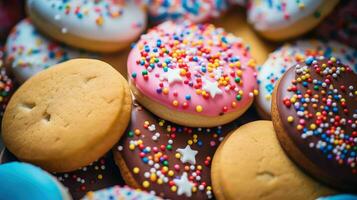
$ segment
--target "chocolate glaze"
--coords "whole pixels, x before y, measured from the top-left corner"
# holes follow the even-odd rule
[[[198,154],[195,156],[196,162],[195,166],[200,165],[202,166],[200,181],[193,181],[199,184],[205,181],[207,186],[211,186],[210,171],[211,164],[210,160],[206,166],[205,162],[208,155],[212,159],[215,152],[222,138],[237,127],[245,123],[258,119],[256,112],[251,109],[245,115],[240,118],[245,120],[243,121],[238,121],[222,126],[221,133],[216,135],[218,128],[211,128],[209,133],[206,128],[200,131],[196,128],[187,128],[165,121],[164,126],[159,125],[160,119],[155,116],[150,112],[145,110],[140,106],[134,102],[131,121],[126,132],[114,150],[114,154],[119,153],[124,160],[133,177],[142,190],[153,191],[159,196],[171,199],[207,199],[206,188],[202,191],[192,192],[192,196],[188,198],[185,194],[179,195],[175,192],[171,191],[168,183],[164,183],[160,185],[144,177],[144,173],[150,171],[151,166],[143,161],[143,159],[138,155],[142,152],[138,146],[133,150],[129,149],[130,142],[135,140],[142,139],[144,147],[158,147],[159,151],[168,156],[168,169],[174,171],[174,176],[168,176],[170,181],[180,178],[185,170],[183,169],[186,165],[190,166],[191,164],[187,163],[183,164],[180,159],[175,157],[177,147],[178,148],[185,148],[188,140],[193,139],[193,134],[197,134],[197,138],[199,142],[195,143],[190,146],[193,150],[197,150]],[[168,125],[171,125],[171,131],[174,126],[176,129],[176,136],[172,145],[172,150],[160,150],[161,145],[167,145],[170,138],[170,133],[167,129]],[[155,130],[151,131],[143,126],[146,120],[150,127],[153,123],[155,126]],[[138,129],[140,130],[140,135],[133,134],[132,137],[128,135],[131,130],[133,132]],[[160,133],[160,136],[156,142],[152,138],[156,132]],[[143,181],[148,181],[151,185],[146,188],[142,186]],[[135,174],[133,171],[134,167],[139,168],[139,173]],[[148,157],[150,154],[152,157],[155,153],[152,151],[144,156]],[[179,170],[175,170],[174,167],[176,164],[180,166]],[[192,174],[191,170],[188,171],[188,177]],[[203,143],[201,145],[197,144],[201,142]],[[180,133],[179,129],[183,129]],[[189,130],[193,131],[189,134]],[[161,162],[159,166],[163,166]],[[214,138],[214,135],[219,137]]]
[[[90,165],[84,168],[68,173],[57,173],[52,175],[57,177],[60,182],[68,188],[74,200],[75,199],[79,199],[83,197],[86,193],[90,191],[94,191],[109,187],[116,185],[124,186],[124,182],[120,174],[118,169],[114,163],[113,157],[111,151],[104,156]],[[18,159],[6,149],[5,149],[0,159],[0,163],[5,163],[14,161],[18,161]],[[100,180],[98,176],[103,176]]]
[[[322,180],[338,188],[346,188],[351,191],[357,191],[357,168],[352,168],[345,164],[338,164],[334,158],[328,159],[326,154],[324,154],[320,149],[308,147],[310,143],[316,143],[321,138],[318,136],[311,136],[305,139],[302,139],[301,132],[296,129],[299,117],[293,105],[289,108],[282,102],[286,97],[290,98],[294,93],[287,90],[292,85],[292,81],[299,77],[296,73],[296,66],[289,69],[281,79],[277,89],[276,99],[279,115],[283,123],[284,131],[292,141],[305,156],[308,160],[317,166],[324,177],[315,176],[316,179]],[[339,88],[343,85],[348,86],[353,85],[355,91],[357,87],[357,83],[356,81],[357,77],[351,70],[350,72],[342,73],[337,79],[331,78],[334,88]],[[346,117],[353,120],[352,114],[357,112],[357,100],[356,95],[350,97],[347,93],[339,92],[346,100],[347,106],[349,110],[348,114],[343,113],[341,106],[337,105],[339,109],[338,114],[342,117]],[[315,94],[320,94],[318,106],[324,105],[321,100],[321,93],[320,95],[321,87],[318,91],[314,91],[313,84],[308,84],[307,88],[301,84],[297,84],[297,89],[302,91],[302,95],[306,93],[307,89],[310,89]],[[318,80],[323,81],[328,77],[319,75],[313,67],[309,67],[312,80],[313,78]],[[341,125],[346,130],[345,135],[351,136],[353,131],[357,131],[355,127]],[[314,175],[309,169],[297,160],[295,160],[301,167]],[[311,119],[306,120],[306,124],[312,124],[316,118],[315,115]],[[315,114],[317,112],[310,104],[307,110]],[[290,116],[294,117],[294,121],[289,123],[287,119]],[[320,65],[327,62],[327,60],[319,60],[318,63]],[[300,63],[299,66],[308,66],[304,63]],[[355,142],[353,146],[357,146]],[[337,64],[337,65],[341,66],[341,64]],[[330,118],[328,115],[328,121]]]

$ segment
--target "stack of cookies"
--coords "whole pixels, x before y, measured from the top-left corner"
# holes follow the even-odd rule
[[[71,0],[62,1],[48,0],[27,0],[26,5],[27,17],[18,23],[9,34],[4,49],[4,66],[0,75],[2,118],[1,137],[5,147],[0,154],[0,199],[164,199],[356,199],[357,188],[357,52],[347,38],[351,31],[341,31],[346,34],[337,41],[331,39],[319,29],[325,27],[323,18],[354,3],[333,1],[300,1],[294,2],[276,1],[168,1],[164,3],[159,1]],[[242,23],[232,30],[230,26],[238,16]],[[271,43],[264,40],[283,41],[300,37],[288,43]],[[247,14],[247,23],[241,14],[244,10],[238,6],[245,6]],[[230,5],[238,7],[228,13]],[[315,29],[307,37],[301,35]],[[148,17],[150,28],[145,31]],[[213,23],[203,23],[214,18]]]

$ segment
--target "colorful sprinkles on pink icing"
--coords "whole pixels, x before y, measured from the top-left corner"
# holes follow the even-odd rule
[[[202,24],[196,25],[187,23],[179,25],[170,22],[166,22],[151,30],[145,35],[143,35],[138,43],[134,48],[129,56],[128,63],[128,70],[132,81],[141,92],[168,107],[185,112],[198,113],[210,116],[216,116],[239,109],[253,100],[254,94],[257,94],[256,87],[256,82],[255,61],[250,57],[249,48],[241,39],[227,33],[222,29],[209,24]]]
[[[355,175],[357,172],[357,110],[352,106],[357,104],[357,86],[355,80],[348,81],[340,85],[337,84],[343,73],[353,73],[350,67],[342,64],[332,56],[330,59],[322,64],[311,57],[305,60],[305,64],[298,65],[295,70],[296,76],[287,90],[293,95],[285,97],[282,103],[288,108],[292,107],[296,112],[296,118],[289,116],[285,120],[289,123],[296,124],[295,130],[300,133],[300,137],[310,143],[308,147],[320,150],[328,160],[335,160],[338,164],[349,166]],[[311,75],[312,70],[318,75],[319,79],[314,79]],[[317,138],[313,141],[309,138]],[[302,90],[298,88],[307,88]]]

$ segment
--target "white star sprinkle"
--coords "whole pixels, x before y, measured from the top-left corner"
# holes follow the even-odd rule
[[[182,81],[182,77],[180,75],[180,70],[178,69],[168,69],[168,73],[167,71],[164,75],[170,85],[173,83],[181,83]]]
[[[222,90],[220,88],[219,90],[218,83],[216,82],[210,82],[209,80],[205,79],[204,78],[204,83],[202,87],[202,89],[210,93],[211,97],[213,98],[218,94],[222,94]]]
[[[187,177],[187,173],[185,171],[180,178],[181,179],[174,179],[174,183],[178,186],[177,193],[179,195],[185,194],[187,197],[191,197],[192,195],[192,190],[193,184],[189,181]]]
[[[182,155],[181,156],[180,159],[182,163],[186,163],[187,162],[191,164],[195,164],[196,162],[195,157],[198,152],[199,151],[194,150],[193,151],[189,145],[188,145],[183,149],[179,148],[175,151],[178,152]]]

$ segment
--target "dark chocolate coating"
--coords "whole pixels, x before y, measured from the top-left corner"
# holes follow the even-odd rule
[[[144,173],[150,171],[151,166],[143,161],[139,154],[147,147],[156,148],[165,155],[167,155],[168,169],[174,171],[174,176],[167,176],[170,182],[176,178],[180,178],[185,170],[183,167],[192,165],[188,163],[182,163],[180,159],[175,157],[177,148],[185,148],[188,140],[193,139],[193,135],[197,134],[198,143],[193,143],[190,147],[194,150],[199,151],[195,157],[196,162],[195,166],[202,165],[200,181],[194,180],[193,182],[198,184],[197,188],[203,181],[207,186],[211,186],[210,172],[211,162],[206,160],[207,156],[212,159],[221,139],[240,125],[258,119],[257,115],[254,110],[250,110],[240,118],[245,121],[237,121],[223,126],[219,132],[217,128],[202,128],[202,130],[195,128],[187,128],[165,121],[164,126],[159,125],[160,119],[134,102],[130,125],[122,138],[114,150],[114,154],[119,153],[137,184],[144,190],[153,191],[159,196],[171,199],[207,199],[206,189],[202,191],[197,189],[197,192],[192,192],[191,198],[183,194],[178,196],[177,192],[171,191],[169,183],[158,184],[158,183],[150,180],[150,178],[145,178]],[[130,142],[135,141],[140,139],[143,141],[143,150],[137,147],[133,150],[129,149]],[[167,149],[160,149],[161,144],[167,146],[169,138],[175,133],[171,150]],[[151,131],[144,127],[145,121],[149,122],[148,126],[155,125],[155,130]],[[160,136],[155,142],[152,138],[156,132],[160,133]],[[148,181],[151,185],[146,188],[142,185],[144,181]],[[145,155],[145,157],[154,156],[155,152],[151,151]],[[187,170],[188,177],[196,170]],[[139,173],[134,173],[133,170],[136,167],[140,169]],[[140,135],[136,135],[134,131],[140,129]],[[179,170],[174,169],[174,165],[180,165]],[[167,126],[171,126],[171,132],[167,131]],[[164,164],[159,161],[161,168]],[[119,146],[123,150],[118,150]]]
[[[90,191],[94,191],[117,185],[123,186],[124,182],[117,167],[114,162],[113,157],[111,151],[104,156],[90,165],[84,168],[82,168],[73,172],[65,173],[57,173],[53,174],[62,184],[68,188],[70,193],[74,199],[79,199],[83,197],[86,193]],[[14,161],[18,161],[18,159],[6,149],[5,149],[0,159],[0,163],[5,163]],[[102,179],[97,178],[101,175]]]
[[[296,93],[288,91],[288,88],[293,85],[291,82],[300,76],[296,72],[296,67],[291,67],[280,80],[277,90],[276,96],[276,100],[279,116],[283,124],[284,130],[283,132],[290,138],[292,142],[297,148],[319,171],[319,176],[308,167],[304,166],[301,160],[295,158],[293,154],[287,150],[287,152],[294,160],[298,164],[317,179],[335,187],[341,189],[346,189],[350,191],[357,191],[357,167],[353,168],[344,163],[345,164],[340,164],[333,158],[328,158],[329,153],[325,148],[325,151],[319,149],[315,147],[309,147],[310,143],[316,144],[317,142],[322,140],[322,134],[315,135],[308,137],[305,139],[302,138],[302,131],[297,130],[298,120],[300,119],[293,104],[289,108],[283,103],[284,99],[289,98]],[[307,66],[309,67],[312,80],[318,80],[323,82],[327,79],[331,80],[333,87],[338,89],[340,94],[346,99],[347,107],[349,111],[348,113],[344,113],[340,104],[338,104],[338,112],[327,116],[327,122],[329,122],[331,118],[338,115],[342,118],[353,119],[352,115],[357,113],[357,96],[349,96],[347,92],[341,92],[340,87],[343,86],[353,86],[355,92],[357,87],[357,76],[351,71],[342,73],[337,78],[329,77],[326,75],[319,74],[315,68],[304,63],[300,63],[299,66]],[[304,95],[307,90],[313,91],[311,95],[318,94],[319,96],[318,108],[313,108],[310,102],[306,110],[313,114],[309,119],[305,119],[307,125],[309,125],[316,122],[316,113],[324,111],[319,107],[327,105],[321,100],[328,95],[322,95],[321,92],[322,88],[320,86],[318,90],[314,90],[314,84],[310,83],[306,86],[300,83],[295,85],[300,92]],[[352,133],[356,132],[356,128],[354,128],[349,125],[341,125],[342,129],[345,130],[345,135],[353,138]],[[319,60],[318,63],[319,67],[323,63],[327,63],[327,60]],[[286,119],[291,115],[294,119],[291,123]],[[353,148],[357,149],[355,141],[350,143]],[[341,66],[343,65],[337,62],[336,66]]]

